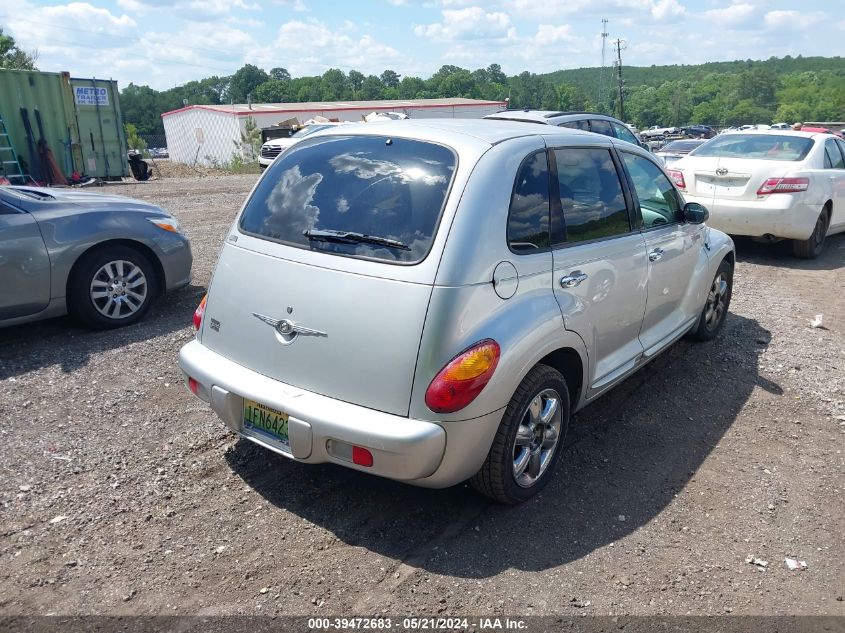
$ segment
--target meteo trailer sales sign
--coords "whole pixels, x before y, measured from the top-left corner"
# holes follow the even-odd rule
[[[77,105],[105,106],[109,105],[107,88],[101,87],[88,87],[74,86],[75,100]]]

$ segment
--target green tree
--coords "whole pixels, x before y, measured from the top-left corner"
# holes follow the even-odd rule
[[[284,103],[291,101],[291,89],[290,82],[286,82],[278,79],[270,79],[257,87],[253,93],[253,101],[257,103]]]
[[[395,72],[395,71],[387,69],[381,74],[380,79],[383,85],[388,88],[398,88],[400,84],[400,75]]]
[[[227,101],[234,103],[246,103],[248,97],[258,86],[267,81],[270,77],[265,71],[251,64],[246,64],[241,68],[231,77],[225,97]]]
[[[0,68],[26,70],[36,70],[35,63],[38,57],[37,51],[30,53],[24,51],[17,47],[14,39],[8,35],[4,35],[2,27],[0,29]]]
[[[147,142],[139,136],[136,126],[130,123],[125,123],[124,126],[126,135],[126,139],[128,148],[144,152],[147,148]]]
[[[420,98],[418,95],[422,94],[426,88],[426,84],[421,78],[415,77],[409,77],[407,76],[402,78],[398,90],[398,97],[402,99],[411,99]]]
[[[261,131],[252,115],[245,119],[244,129],[240,134],[240,143],[236,144],[239,155],[249,162],[257,161],[262,143],[262,136]]]
[[[322,100],[329,101],[336,101],[345,99],[349,89],[348,80],[345,74],[340,69],[329,69],[321,76],[321,84]]]
[[[353,69],[348,74],[348,80],[352,93],[352,99],[362,99],[361,94],[366,77],[360,72]]]
[[[285,82],[291,82],[291,76],[287,69],[278,67],[271,69],[270,74],[270,78]]]
[[[363,83],[361,91],[360,98],[364,100],[374,100],[382,98],[382,92],[384,87],[380,79],[373,75],[371,75],[366,77]]]

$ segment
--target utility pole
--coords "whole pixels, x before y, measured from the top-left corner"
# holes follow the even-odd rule
[[[624,84],[622,72],[622,68],[621,51],[623,47],[623,40],[617,39],[615,43],[617,51],[617,71],[618,85],[620,109],[620,119],[624,122],[625,118],[624,115]]]
[[[601,109],[604,97],[604,87],[606,67],[606,46],[608,34],[606,27],[608,20],[606,19],[602,19],[603,28],[601,33],[602,41],[601,64],[596,102],[597,107]]]

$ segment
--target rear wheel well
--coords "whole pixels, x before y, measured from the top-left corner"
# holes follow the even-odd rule
[[[574,411],[578,404],[580,399],[580,395],[583,379],[583,362],[578,352],[571,348],[562,348],[552,352],[541,359],[538,363],[554,368],[564,376],[568,388],[570,399],[570,408]]]
[[[725,261],[729,263],[732,269],[735,268],[735,254],[732,250],[724,257],[723,261]]]
[[[74,277],[77,273],[82,262],[93,254],[110,247],[117,246],[121,246],[133,249],[144,255],[154,267],[159,293],[163,294],[166,282],[163,267],[158,257],[152,249],[142,243],[133,240],[125,239],[113,239],[96,244],[90,247],[77,258],[72,267],[66,282],[66,297],[70,297],[70,285]]]

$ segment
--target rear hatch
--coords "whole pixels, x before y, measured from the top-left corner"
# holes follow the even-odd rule
[[[427,278],[407,274],[429,257],[438,258],[440,253],[430,252],[456,166],[455,153],[446,147],[422,141],[366,135],[330,135],[306,140],[271,165],[256,187],[223,250],[211,284],[201,336],[201,344],[231,360],[273,379],[333,398],[398,415],[407,415],[419,344],[436,269],[433,265]]]

